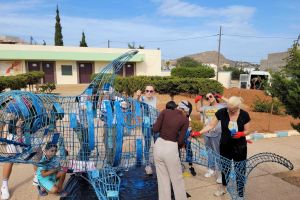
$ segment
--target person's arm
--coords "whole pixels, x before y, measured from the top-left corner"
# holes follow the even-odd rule
[[[249,122],[245,124],[244,127],[244,133],[245,135],[249,135],[250,133],[250,122]]]
[[[200,95],[195,97],[194,101],[196,105],[196,111],[199,112],[203,112],[203,110],[201,104],[201,99],[204,98]]]
[[[211,130],[216,127],[216,124],[217,126],[219,120],[215,117],[214,117],[209,124],[202,129],[203,130],[193,132],[191,133],[191,137],[197,137],[201,135],[203,133],[205,133]]]
[[[216,127],[217,123],[218,125],[218,120],[215,116],[207,126],[205,126],[201,131],[200,129],[200,133],[205,133],[211,130]]]
[[[250,134],[250,122],[249,122],[245,124],[244,127],[244,131],[240,131],[235,133],[233,136],[233,138],[237,139],[243,137],[245,137]]]
[[[213,95],[216,96],[214,97],[222,100],[227,103],[228,103],[228,99],[221,95],[217,93]]]
[[[154,133],[156,133],[160,132],[162,126],[163,120],[165,113],[163,110],[159,115],[156,121],[153,125],[153,128],[152,129]]]
[[[41,170],[41,175],[44,177],[46,177],[52,174],[56,174],[57,172],[57,170],[55,169],[51,169],[53,170]]]
[[[197,102],[196,105],[196,111],[202,113],[204,109],[202,108],[204,107],[202,107],[200,102]]]
[[[189,122],[187,118],[184,124],[179,132],[178,143],[179,148],[183,148],[184,146],[184,141],[185,135],[189,126]]]
[[[139,90],[136,92],[137,98],[137,100],[140,101],[142,100],[141,95],[142,94],[141,90]]]

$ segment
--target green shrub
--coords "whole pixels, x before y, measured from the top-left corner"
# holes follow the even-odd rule
[[[272,105],[273,103],[273,109],[272,114],[279,115],[283,114],[283,107],[282,103],[278,100],[277,99],[273,99],[273,101],[265,100],[261,100],[261,99],[257,97],[257,98],[254,102],[252,106],[254,112],[260,112],[271,113]]]
[[[22,88],[27,88],[27,85],[31,86],[35,84],[39,83],[40,79],[43,78],[44,74],[44,72],[40,71],[33,71],[24,74],[20,74],[15,76],[6,76],[8,77],[1,76],[0,79],[0,92],[7,88],[9,88],[12,90],[19,90]]]
[[[195,94],[193,95],[199,94],[203,95],[209,92],[215,92],[221,94],[223,93],[223,86],[218,82],[214,80],[203,78],[185,78],[171,77],[149,76],[133,76],[129,77],[116,77],[115,82],[115,90],[121,93],[125,93],[131,97],[137,90],[143,91],[148,84],[153,85],[157,93],[162,94],[168,94],[172,97],[179,94]]]
[[[27,86],[27,81],[26,77],[19,75],[15,76],[7,76],[6,79],[7,84],[7,88],[10,88],[12,90],[19,90],[23,88],[26,88]]]
[[[41,85],[39,87],[39,92],[42,93],[50,93],[54,90],[56,89],[56,85],[53,83],[49,83]]]
[[[44,72],[40,71],[30,71],[32,72],[28,72],[24,74],[16,75],[18,76],[22,76],[26,78],[26,81],[29,86],[30,90],[34,89],[33,88],[33,85],[39,83],[42,77],[43,79],[44,75]]]
[[[193,131],[200,131],[203,127],[203,123],[202,122],[198,120],[193,120],[192,118],[191,122],[191,126]]]
[[[178,58],[176,66],[179,67],[191,67],[189,68],[201,66],[201,63],[190,57],[183,57],[179,59]]]
[[[173,76],[183,78],[211,78],[215,76],[214,69],[210,67],[206,66],[201,66],[192,68],[186,67],[177,67],[172,69],[171,72],[171,76]]]
[[[0,93],[6,89],[7,87],[7,78],[4,76],[0,76]]]

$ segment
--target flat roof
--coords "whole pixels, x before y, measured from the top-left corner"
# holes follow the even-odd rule
[[[29,50],[10,50],[0,49],[0,60],[54,60],[52,61],[59,60],[64,60],[85,61],[112,61],[121,55],[123,54],[121,53],[109,53],[89,52],[73,52],[67,51],[69,52],[59,51],[42,50],[38,51],[34,50],[27,51]],[[135,62],[143,62],[144,60],[144,54],[136,54],[133,58],[128,61]]]

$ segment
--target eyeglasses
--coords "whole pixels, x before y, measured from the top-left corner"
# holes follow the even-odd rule
[[[147,94],[148,93],[153,93],[155,91],[151,90],[145,90]]]
[[[214,97],[212,95],[208,95],[210,96],[206,97],[206,100],[212,99]]]

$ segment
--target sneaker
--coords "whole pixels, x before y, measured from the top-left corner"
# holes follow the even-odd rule
[[[151,175],[153,174],[153,171],[151,166],[149,165],[148,164],[145,168],[145,170],[146,174],[150,176]]]
[[[218,184],[222,184],[222,177],[220,176],[219,175],[216,181]]]
[[[222,196],[226,194],[226,190],[225,190],[222,189],[217,191],[213,194],[218,197]]]
[[[10,196],[8,188],[9,187],[3,186],[1,188],[1,198],[2,200],[6,200],[10,198]]]
[[[34,174],[33,181],[32,185],[34,186],[38,186],[39,185],[38,181],[37,174]]]
[[[210,176],[214,175],[214,170],[210,169],[207,171],[207,174],[206,172],[204,176],[207,178],[212,177]]]
[[[196,176],[196,173],[194,167],[190,167],[189,169],[191,174],[194,176]]]
[[[38,185],[37,188],[40,196],[47,196],[48,194],[46,190]]]

